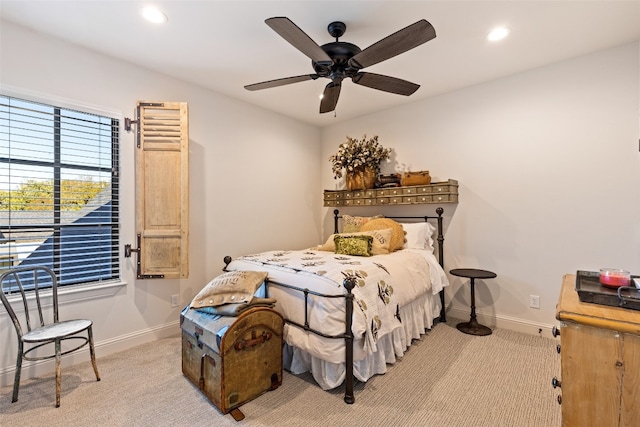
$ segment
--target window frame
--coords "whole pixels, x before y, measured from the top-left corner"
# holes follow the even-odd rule
[[[120,152],[122,115],[105,109],[81,104],[76,102],[2,87],[1,97],[41,105],[52,108],[54,112],[53,128],[54,140],[51,144],[54,148],[54,157],[52,161],[18,159],[9,157],[2,159],[10,164],[20,164],[33,167],[45,167],[52,170],[53,180],[53,192],[52,221],[41,226],[0,224],[0,228],[15,230],[23,229],[40,230],[52,229],[53,246],[51,250],[51,267],[59,278],[61,270],[60,260],[69,249],[62,248],[60,237],[62,231],[88,227],[98,228],[103,227],[110,227],[110,254],[100,255],[99,259],[109,260],[107,270],[110,270],[110,277],[94,279],[85,275],[83,280],[59,281],[59,295],[72,295],[89,292],[89,295],[69,297],[69,300],[83,299],[115,294],[119,287],[127,284],[123,280],[123,266],[119,248],[122,231],[120,220],[120,202],[122,195],[120,191]],[[74,170],[102,173],[108,172],[110,191],[108,220],[83,225],[62,222],[60,218],[64,205],[61,200],[61,184],[64,179],[61,172],[66,168]],[[84,165],[79,162],[61,162],[60,151],[65,142],[61,140],[60,111],[65,112],[98,116],[96,123],[107,118],[111,134],[109,143],[111,152],[110,156],[111,164],[109,168],[103,165]],[[87,217],[78,216],[76,220]]]

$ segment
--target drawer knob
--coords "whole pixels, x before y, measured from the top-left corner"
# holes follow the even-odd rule
[[[561,406],[562,402],[562,397],[563,396],[559,395],[558,394],[557,399],[558,404],[560,404]]]
[[[561,352],[561,346],[559,343],[556,347],[556,350],[559,355]]]
[[[555,338],[556,337],[560,336],[560,331],[557,326],[554,326],[552,329],[552,334]]]
[[[561,381],[558,380],[557,377],[553,377],[552,381],[552,385],[554,389],[558,387],[561,388]]]

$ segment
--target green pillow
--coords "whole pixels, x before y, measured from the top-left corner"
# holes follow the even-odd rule
[[[335,249],[335,253],[337,254],[361,256],[371,256],[373,237],[369,235],[345,236],[337,235],[334,237]]]

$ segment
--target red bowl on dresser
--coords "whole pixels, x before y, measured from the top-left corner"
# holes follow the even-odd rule
[[[599,280],[602,285],[606,287],[613,288],[618,288],[624,286],[629,286],[630,282],[630,272],[625,270],[608,268],[600,269],[600,276]]]

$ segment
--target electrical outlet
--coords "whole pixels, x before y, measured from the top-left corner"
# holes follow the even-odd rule
[[[536,295],[530,295],[530,307],[533,308],[539,309],[540,307],[540,297]]]
[[[178,307],[179,297],[178,293],[173,295],[171,295],[171,307]]]

